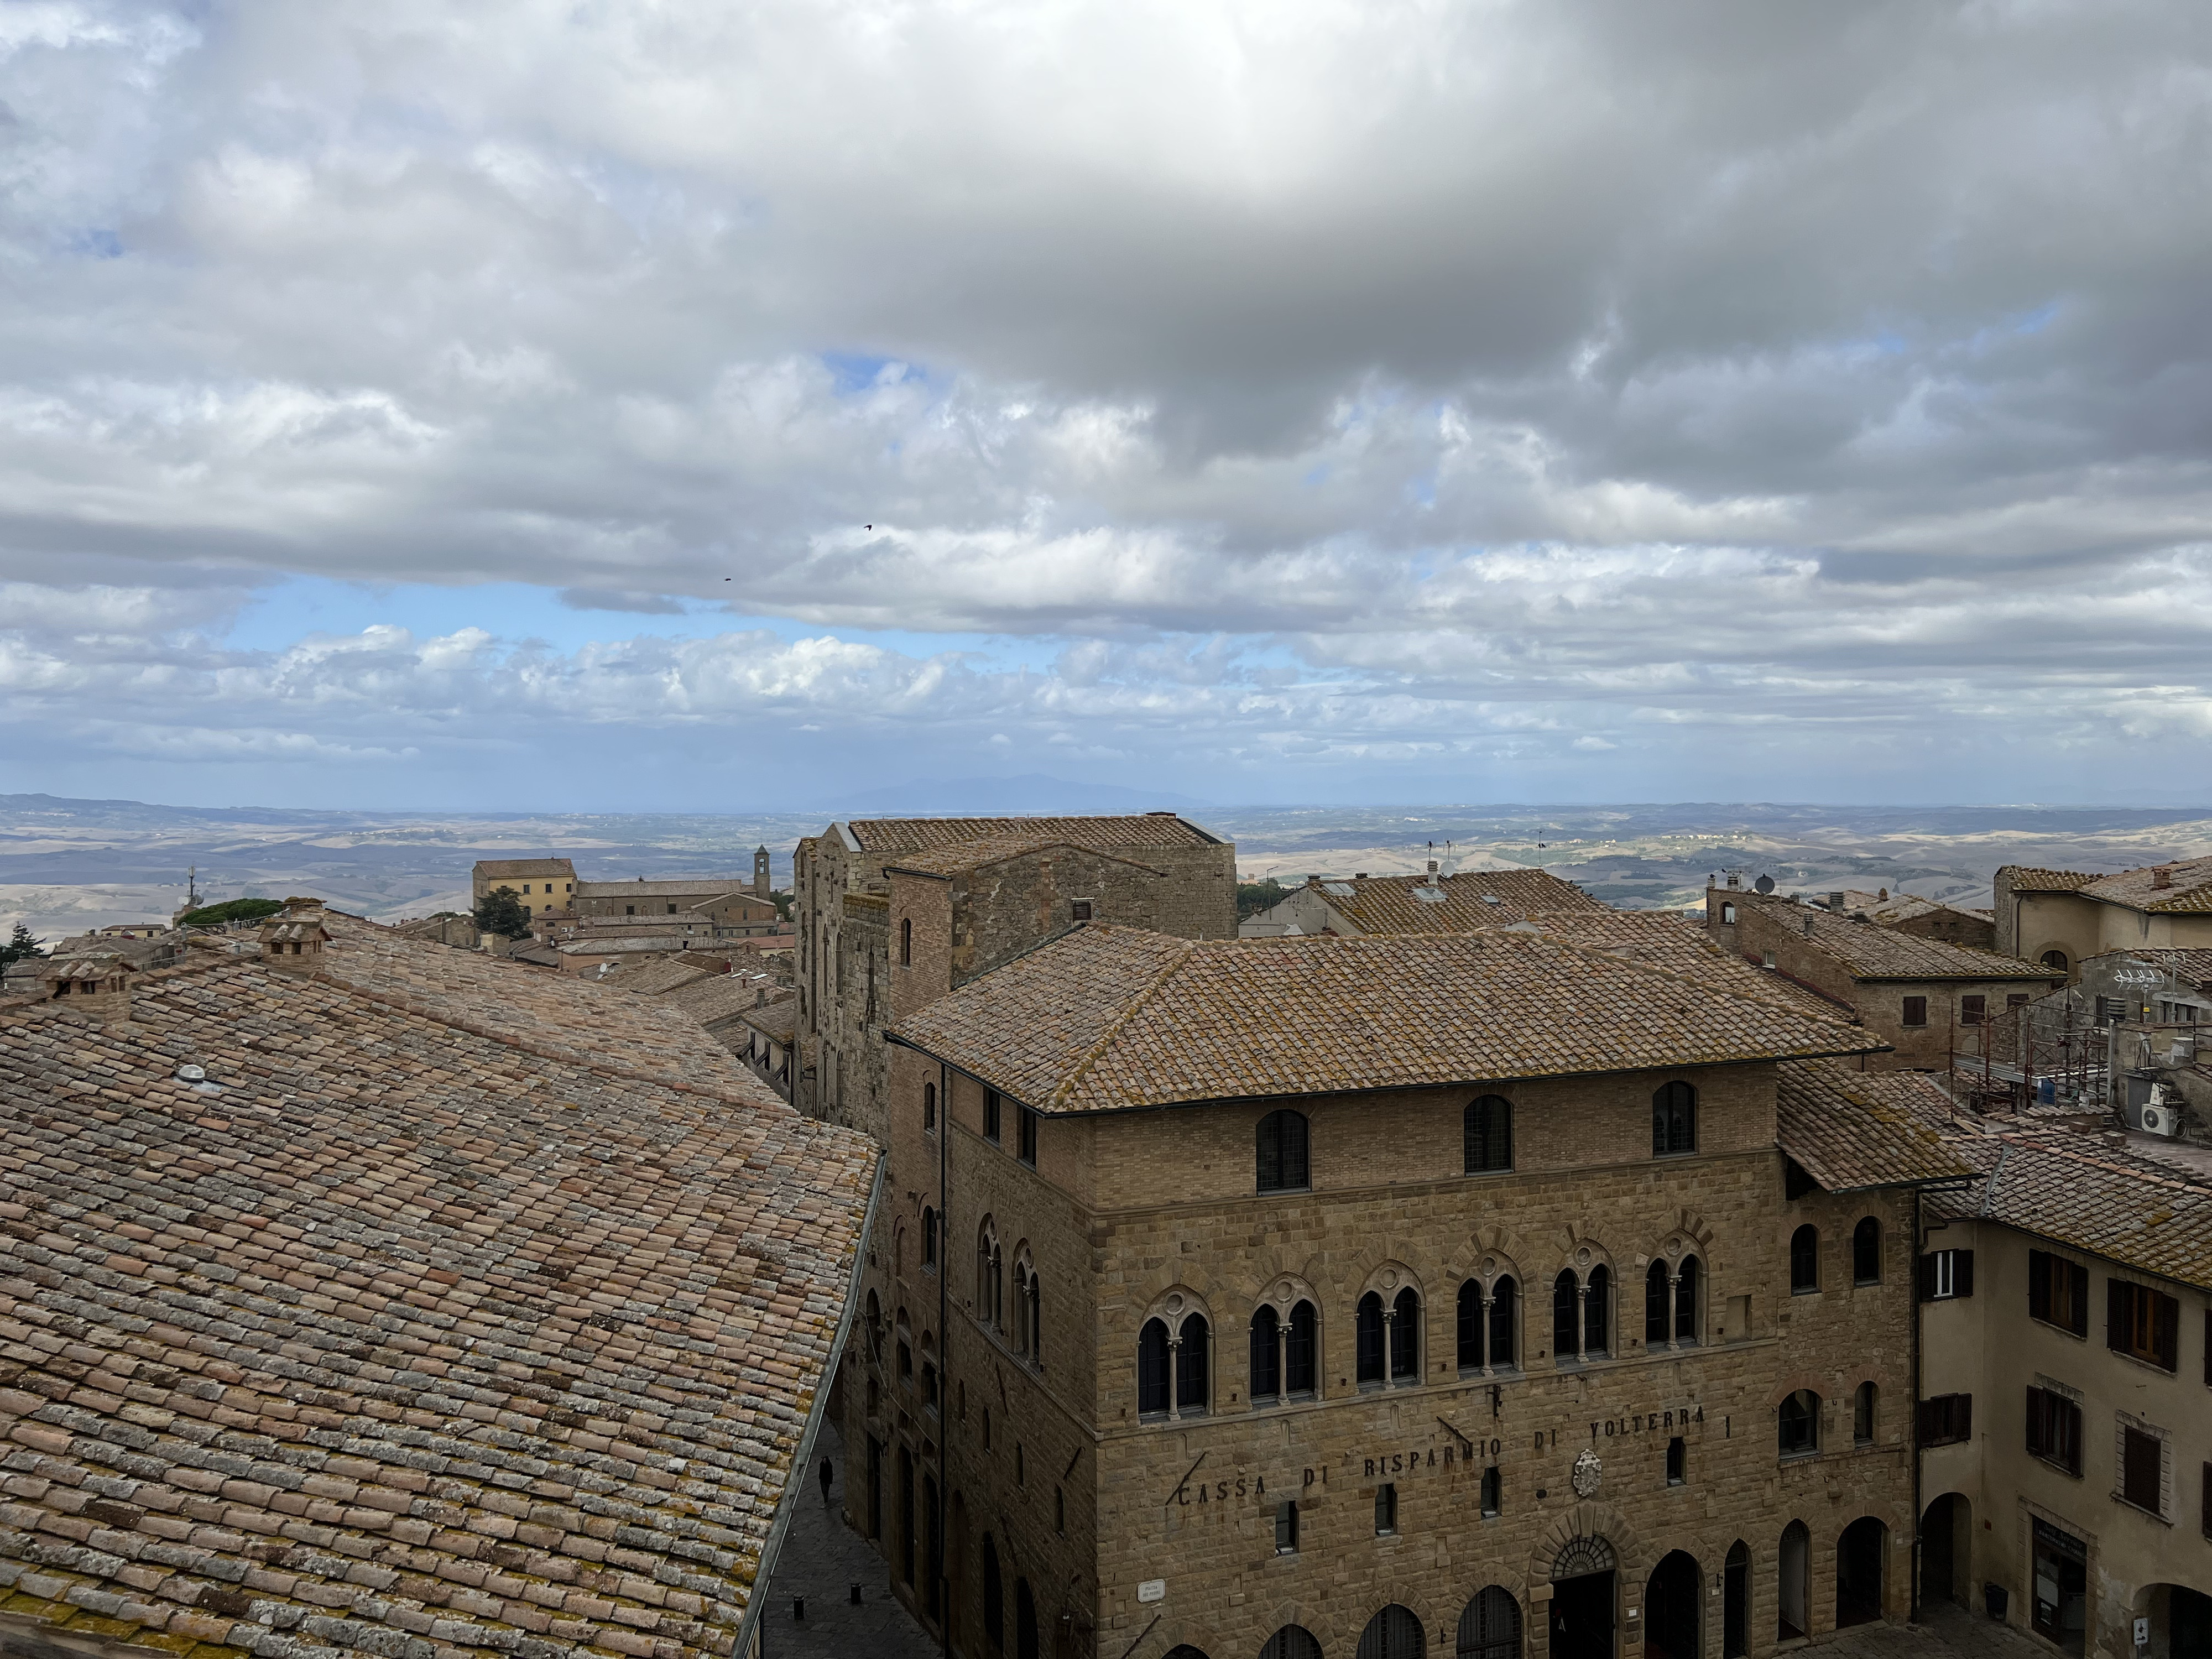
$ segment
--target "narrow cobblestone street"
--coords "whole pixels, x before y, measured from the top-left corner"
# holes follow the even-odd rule
[[[881,1558],[842,1519],[848,1473],[843,1442],[834,1424],[825,1422],[816,1449],[815,1467],[805,1471],[805,1489],[779,1556],[762,1624],[762,1659],[929,1659],[939,1652],[937,1644],[890,1592]],[[823,1455],[833,1461],[833,1481],[828,1504],[822,1500],[817,1467]],[[794,1618],[794,1601],[804,1598],[805,1618]],[[861,1602],[854,1606],[850,1595],[857,1583]]]

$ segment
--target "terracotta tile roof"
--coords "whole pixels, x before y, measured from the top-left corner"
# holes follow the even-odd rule
[[[1881,980],[1990,979],[2031,979],[2050,983],[2060,982],[2065,975],[2021,959],[1972,947],[1925,938],[1776,896],[1733,892],[1729,897],[1741,906],[1753,907],[1810,942],[1856,978]]]
[[[2185,1180],[2176,1169],[2101,1138],[2055,1127],[2012,1127],[2001,1119],[1984,1119],[1954,1140],[1952,1148],[1987,1177],[1963,1191],[1932,1197],[1929,1208],[1941,1216],[1984,1217],[2145,1272],[2212,1292],[2212,1188]]]
[[[1152,867],[1064,836],[1007,834],[981,836],[886,860],[885,870],[946,878],[1034,853],[1060,848],[1105,857],[1142,869]]]
[[[650,961],[623,964],[600,982],[605,986],[641,995],[659,996],[709,976],[710,969],[684,962],[678,957],[663,957]]]
[[[2172,948],[2158,947],[2106,952],[2103,955],[2137,961],[2160,968],[2189,984],[2200,988],[2212,987],[2212,948]]]
[[[1972,1176],[1976,1169],[1944,1138],[1951,1120],[1948,1098],[1929,1078],[1912,1073],[1861,1073],[1833,1060],[1789,1061],[1779,1068],[1777,1137],[1783,1149],[1828,1191],[1836,1192],[1948,1181]]]
[[[574,877],[573,861],[565,858],[548,858],[496,860],[478,860],[473,872],[488,879],[560,877]]]
[[[1188,847],[1219,844],[1216,837],[1171,812],[1109,816],[1075,817],[857,819],[847,824],[860,850],[880,854],[911,854],[986,836],[1031,836],[1067,841],[1091,848]]]
[[[2106,874],[2008,866],[2002,873],[2008,879],[2011,891],[2021,893],[2077,891],[2100,901],[2152,913],[2212,912],[2212,856]],[[2159,872],[2164,873],[2167,885],[2158,886]]]
[[[663,994],[660,1000],[707,1026],[732,1018],[756,1007],[758,991],[765,982],[756,975],[714,975]]]
[[[797,999],[787,995],[781,1001],[772,1003],[765,1007],[744,1011],[738,1016],[743,1024],[777,1041],[789,1042],[796,1029],[798,1012]]]
[[[574,1063],[595,1065],[608,1053],[621,1053],[624,1066],[674,1082],[739,1089],[746,1099],[767,1099],[751,1074],[702,1030],[654,1011],[651,1001],[565,975],[519,969],[495,957],[404,939],[394,931],[325,912],[334,939],[322,954],[319,971],[368,998]]]
[[[1536,914],[1521,921],[1497,924],[1504,930],[1540,932],[1570,944],[1734,988],[1756,998],[1796,1006],[1824,1018],[1855,1022],[1858,1015],[1850,1006],[1780,974],[1771,972],[1723,949],[1702,925],[1672,911],[1624,911],[1600,905],[1591,909]]]
[[[1468,930],[1538,915],[1609,908],[1574,885],[1537,868],[1457,872],[1429,887],[1425,878],[1360,878],[1323,884],[1328,903],[1364,934],[1427,933]],[[1419,892],[1442,891],[1442,902],[1420,897]]]
[[[953,992],[896,1027],[894,1035],[1044,1112],[1079,1113],[1216,1099],[1304,1094],[1869,1051],[1884,1046],[1841,1020],[1537,935],[1512,933],[1188,941],[1122,927],[1081,927]]]
[[[376,997],[325,974],[283,974],[254,959],[207,958],[139,979],[129,1021],[92,1026],[51,1004],[0,1011],[0,1580],[14,1591],[7,1609],[161,1648],[287,1659],[729,1656],[747,1613],[779,1504],[798,1500],[793,1463],[831,1361],[874,1179],[875,1151],[861,1136],[796,1115],[749,1077],[712,1090],[667,1083],[629,1064],[641,1036],[712,1047],[650,1000],[498,969],[527,1031],[548,1006],[577,1017],[580,1061],[503,1034],[475,988],[438,970],[464,954],[425,943],[408,949],[440,962]]]

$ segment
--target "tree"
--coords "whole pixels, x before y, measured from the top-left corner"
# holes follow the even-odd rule
[[[527,937],[531,932],[530,914],[513,889],[502,885],[488,893],[471,913],[476,924],[483,933],[514,939]]]
[[[1237,889],[1237,907],[1240,921],[1270,908],[1289,896],[1293,889],[1285,887],[1274,878],[1270,876],[1257,883],[1239,883]]]
[[[189,911],[179,919],[181,926],[217,927],[234,921],[258,921],[280,912],[285,908],[280,901],[264,898],[239,898]]]
[[[47,954],[38,938],[32,934],[26,924],[18,921],[14,927],[11,937],[4,945],[0,945],[0,967],[17,961],[45,957]]]

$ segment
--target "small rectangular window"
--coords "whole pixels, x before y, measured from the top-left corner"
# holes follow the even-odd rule
[[[1021,1162],[1032,1168],[1036,1166],[1039,1114],[1024,1106],[1020,1111],[1018,1154]]]
[[[1983,995],[1961,995],[1960,1001],[1960,1023],[1962,1026],[1979,1026],[1984,1023],[1987,999]]]
[[[1972,1438],[1972,1396],[1964,1393],[1936,1396],[1920,1402],[1920,1443],[1924,1447],[1960,1443]]]
[[[1924,1027],[1927,1024],[1928,997],[1923,996],[1905,996],[1902,1000],[1902,1024],[1908,1028]]]
[[[2083,1337],[2087,1334],[2087,1269],[2051,1253],[2032,1249],[2029,1254],[2029,1296],[2031,1317]]]
[[[994,1091],[986,1090],[984,1099],[984,1133],[986,1139],[994,1144],[999,1144],[1001,1137],[1001,1107],[1000,1096]]]
[[[1666,1478],[1668,1486],[1680,1486],[1686,1483],[1686,1440],[1680,1437],[1675,1437],[1669,1441],[1667,1451],[1666,1466]]]
[[[2126,1502],[2154,1515],[2163,1514],[2160,1489],[2164,1446],[2160,1437],[2128,1425],[2123,1428],[2121,1498]]]
[[[2077,1402],[2051,1389],[2033,1386],[2027,1389],[2026,1448],[2029,1454],[2078,1478],[2081,1474],[2081,1411]]]
[[[1092,902],[1090,899],[1072,901],[1071,915],[1073,921],[1087,921],[1092,920]]]
[[[2108,1279],[2108,1346],[2111,1350],[2171,1371],[2178,1370],[2178,1335],[2179,1305],[2175,1299],[2144,1285]]]
[[[1397,1529],[1397,1497],[1395,1484],[1386,1483],[1378,1486],[1375,1501],[1375,1532],[1377,1536],[1395,1535]]]
[[[1298,1507],[1295,1501],[1285,1500],[1278,1504],[1275,1520],[1275,1550],[1279,1554],[1297,1553],[1299,1547],[1299,1527]]]
[[[1927,1252],[1920,1257],[1919,1289],[1921,1300],[1927,1301],[1972,1297],[1973,1280],[1973,1252],[1970,1249],[1953,1249]]]

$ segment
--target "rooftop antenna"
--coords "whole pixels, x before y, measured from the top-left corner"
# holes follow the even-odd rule
[[[196,865],[188,867],[188,890],[187,908],[198,908],[198,905],[196,882]]]

